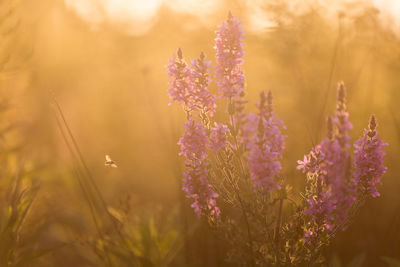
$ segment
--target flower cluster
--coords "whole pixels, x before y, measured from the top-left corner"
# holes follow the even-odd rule
[[[207,148],[208,138],[205,129],[201,123],[197,123],[191,118],[189,118],[189,122],[185,123],[186,130],[184,136],[179,140],[178,144],[181,148],[180,155],[183,155],[187,159],[187,164],[191,164],[198,165],[202,162],[206,160],[207,154]]]
[[[349,182],[348,171],[350,168],[349,156],[347,152],[342,150],[338,141],[338,140],[326,138],[317,148],[324,154],[325,161],[325,165],[322,167],[327,174],[324,178],[324,182],[329,189],[331,198],[336,202],[335,215],[335,219],[338,224],[345,222],[347,219],[348,213],[351,206],[355,200],[355,193],[353,184]]]
[[[355,186],[356,184],[361,192],[369,194],[373,197],[378,197],[380,194],[375,186],[380,183],[383,175],[387,169],[383,164],[383,158],[385,154],[383,147],[388,145],[379,138],[378,132],[376,129],[377,125],[375,116],[372,115],[369,124],[369,128],[364,130],[363,136],[354,143],[354,152],[355,156],[354,161],[354,165],[355,169],[353,179]]]
[[[321,149],[325,155],[327,160],[327,179],[326,184],[331,187],[332,198],[336,200],[337,204],[337,208],[335,212],[337,224],[341,224],[347,220],[349,210],[355,200],[355,189],[350,180],[351,159],[348,149],[350,146],[350,138],[349,131],[353,129],[353,125],[349,120],[349,115],[346,104],[346,89],[344,84],[342,81],[338,83],[336,110],[333,118],[328,117],[328,123],[327,127],[328,131],[327,138],[321,142]]]
[[[256,187],[260,187],[269,191],[281,188],[277,182],[277,176],[282,169],[280,161],[285,144],[281,130],[285,128],[282,122],[273,111],[272,104],[272,94],[270,90],[267,97],[263,91],[260,95],[260,103],[258,104],[259,114],[251,117],[246,126],[246,146],[249,150],[249,154],[250,174]],[[257,128],[253,125],[258,121]]]
[[[307,172],[307,176],[311,177],[308,181],[308,186],[312,188],[312,185],[319,184],[319,189],[313,191],[318,193],[310,193],[307,200],[308,208],[305,213],[311,215],[314,222],[323,220],[325,227],[328,232],[339,229],[345,229],[349,216],[350,209],[360,196],[360,194],[368,193],[373,197],[380,196],[376,188],[386,170],[383,164],[383,157],[385,154],[382,149],[386,144],[378,136],[376,129],[376,120],[373,115],[371,118],[369,129],[364,131],[364,135],[359,140],[355,142],[353,173],[352,172],[351,156],[348,150],[350,146],[350,138],[348,131],[352,129],[352,125],[348,119],[349,115],[346,108],[346,94],[344,83],[340,82],[338,86],[338,93],[337,106],[334,118],[328,117],[328,122],[327,126],[328,132],[327,137],[318,145],[313,150],[310,154],[305,156],[303,161],[298,161],[299,164],[297,168]],[[316,237],[316,233],[310,234],[311,229],[306,229],[305,237],[311,236]],[[317,152],[322,160],[318,161],[315,156]],[[321,228],[318,233],[321,234]]]
[[[323,233],[328,233],[333,229],[334,211],[336,208],[337,201],[331,197],[331,192],[326,183],[326,178],[327,174],[326,167],[327,162],[324,154],[319,147],[315,147],[309,154],[304,156],[304,161],[299,160],[297,169],[301,170],[307,174],[307,179],[306,198],[307,207],[304,213],[310,215],[312,219],[307,222],[305,233],[306,242],[310,244],[314,244],[316,238],[320,238]]]
[[[231,98],[239,95],[243,92],[244,82],[244,76],[242,68],[244,51],[242,39],[244,38],[244,34],[240,21],[229,13],[227,21],[222,24],[216,32],[217,36],[215,40],[216,58],[217,67],[216,68],[216,75],[219,92],[224,98]]]
[[[198,108],[211,115],[212,117],[215,112],[216,108],[215,99],[216,98],[208,89],[208,85],[211,80],[210,76],[210,71],[211,61],[207,61],[203,52],[201,52],[200,57],[191,61],[191,67],[192,89],[191,95],[193,98],[193,106]]]
[[[227,144],[229,144],[228,138],[227,134],[229,133],[229,128],[225,125],[221,123],[217,123],[215,122],[210,134],[210,146],[213,151],[213,152],[218,153],[220,150],[225,148]]]
[[[210,81],[210,68],[211,62],[207,61],[203,52],[200,55],[199,59],[193,59],[190,66],[188,66],[183,57],[182,50],[178,49],[177,53],[169,60],[170,64],[168,66],[168,73],[171,79],[170,82],[171,87],[168,92],[172,102],[176,101],[187,109],[187,111],[201,111],[207,113],[212,117],[216,108],[215,97],[208,89],[208,85]]]
[[[210,212],[211,215],[219,215],[220,211],[216,204],[215,198],[217,198],[218,194],[214,192],[208,181],[208,176],[209,172],[208,167],[209,163],[207,160],[207,147],[209,140],[206,131],[201,123],[196,123],[191,117],[185,125],[186,129],[184,136],[180,139],[178,143],[180,146],[180,155],[185,156],[185,164],[188,169],[184,174],[185,179],[183,182],[183,190],[187,193],[187,197],[195,200],[192,206],[198,216],[202,215],[202,212]]]
[[[190,69],[187,64],[183,58],[182,50],[178,49],[177,53],[173,55],[173,58],[169,60],[169,65],[167,66],[168,70],[168,74],[171,79],[169,83],[171,87],[168,91],[169,95],[171,99],[171,103],[175,101],[182,105],[191,106],[190,101],[191,79],[191,73]]]
[[[353,129],[353,125],[349,120],[349,113],[347,112],[346,101],[346,89],[343,81],[338,83],[337,96],[337,102],[334,120],[337,130],[335,134],[335,137],[338,141],[342,148],[346,148],[350,147],[350,137],[348,132]]]
[[[317,261],[315,256],[337,231],[345,229],[352,215],[365,196],[378,197],[379,193],[376,187],[387,169],[383,164],[383,147],[387,145],[378,136],[375,116],[371,117],[369,127],[354,145],[354,162],[350,149],[350,131],[353,127],[349,119],[346,103],[346,89],[343,82],[338,83],[336,109],[333,115],[327,119],[327,136],[298,162],[297,168],[305,173],[307,179],[303,202],[295,204],[295,216],[285,222],[283,202],[287,200],[292,206],[294,201],[290,196],[290,186],[284,184],[281,161],[285,147],[285,126],[274,111],[272,103],[272,93],[261,92],[257,113],[245,113],[244,75],[242,70],[243,58],[243,33],[240,21],[229,13],[228,18],[219,28],[216,33],[216,82],[220,97],[228,103],[227,116],[228,122],[222,123],[215,120],[221,116],[215,114],[217,97],[209,91],[211,62],[207,62],[203,53],[188,66],[185,62],[180,49],[170,62],[168,69],[171,87],[168,91],[172,102],[176,101],[183,106],[187,114],[184,136],[179,140],[180,154],[185,157],[185,168],[183,183],[183,189],[193,201],[192,207],[198,216],[204,215],[210,219],[211,224],[226,233],[239,250],[239,254],[233,252],[246,266],[260,264],[264,266],[290,266],[294,264],[301,266]],[[225,204],[224,216],[219,216],[221,212],[216,203],[217,199]],[[246,233],[248,240],[243,241],[243,233]]]
[[[189,66],[185,61],[180,48],[167,65],[171,86],[168,92],[172,102],[176,101],[183,106],[188,116],[189,121],[185,124],[186,132],[179,142],[181,153],[185,158],[187,170],[184,174],[183,189],[187,192],[187,196],[195,200],[192,206],[198,215],[207,209],[213,215],[219,215],[215,200],[218,196],[213,190],[208,180],[209,172],[209,165],[207,147],[217,154],[228,147],[233,147],[228,140],[231,135],[230,128],[222,123],[214,122],[212,128],[210,123],[216,111],[216,97],[207,89],[211,80],[210,75],[211,62],[206,60],[204,53],[201,53],[199,58],[192,60]],[[224,97],[230,98],[230,104],[237,102],[236,113],[243,113],[244,107],[243,102],[240,98],[244,96],[243,88],[244,84],[244,76],[241,66],[243,62],[243,33],[238,19],[229,13],[227,21],[217,30],[216,46],[217,54],[216,79],[220,94]],[[238,132],[238,115],[236,119],[232,117],[231,128]]]

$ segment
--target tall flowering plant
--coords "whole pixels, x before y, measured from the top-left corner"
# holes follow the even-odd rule
[[[216,31],[216,59],[215,72],[211,73],[211,64],[203,53],[188,65],[180,48],[169,62],[168,71],[170,78],[169,94],[172,102],[179,102],[188,116],[183,136],[179,141],[180,155],[184,157],[186,169],[183,175],[182,186],[196,215],[206,217],[213,228],[232,245],[227,259],[248,266],[306,266],[317,265],[324,261],[321,252],[339,230],[345,230],[351,219],[368,196],[379,197],[377,186],[386,170],[383,164],[383,146],[388,145],[378,137],[376,118],[372,116],[368,127],[361,138],[354,143],[354,152],[352,156],[349,132],[353,127],[349,119],[346,103],[346,91],[343,81],[338,84],[337,106],[334,113],[327,121],[327,136],[298,162],[298,169],[306,173],[306,190],[301,195],[301,201],[294,201],[293,194],[283,178],[281,161],[285,147],[285,126],[273,109],[272,92],[261,92],[256,113],[245,113],[244,74],[242,68],[244,51],[243,44],[244,33],[240,21],[229,13],[227,20]],[[217,100],[227,105],[225,118],[222,122],[215,119]],[[213,74],[218,88],[218,94],[212,93],[208,88]]]
[[[359,209],[368,197],[379,197],[377,186],[381,181],[382,176],[386,171],[386,167],[382,164],[385,153],[383,149],[387,144],[380,139],[376,129],[377,125],[375,116],[371,115],[368,127],[361,138],[354,142],[354,150],[352,156],[349,132],[353,127],[350,121],[346,106],[346,90],[343,82],[339,82],[337,92],[337,106],[333,117],[328,117],[327,124],[327,136],[305,156],[303,161],[299,160],[297,169],[302,170],[307,175],[307,185],[302,206],[305,224],[303,228],[305,232],[304,239],[308,261],[320,263],[324,260],[320,253],[322,248],[328,244],[338,231],[345,230]]]

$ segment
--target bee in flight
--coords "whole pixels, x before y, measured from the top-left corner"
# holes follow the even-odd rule
[[[105,160],[106,158],[105,162],[105,166],[110,166],[114,168],[117,168],[118,167],[115,162],[115,161],[112,160],[109,155],[105,155]]]

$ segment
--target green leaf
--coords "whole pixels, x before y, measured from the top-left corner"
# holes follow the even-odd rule
[[[160,240],[158,245],[158,249],[161,255],[161,257],[163,257],[168,254],[170,249],[174,249],[172,245],[174,241],[177,237],[179,232],[171,230],[165,235],[163,239]]]
[[[330,264],[329,262],[329,267],[341,267],[342,265],[339,258],[337,254],[334,254],[332,258],[331,259]]]
[[[108,206],[107,209],[109,214],[115,219],[119,222],[122,223],[124,222],[124,215],[123,217],[122,213],[110,206]]]
[[[363,264],[365,260],[366,255],[364,254],[366,253],[362,253],[358,255],[352,259],[350,263],[347,264],[347,267],[361,267]]]
[[[387,265],[388,264],[389,267],[400,267],[400,260],[394,258],[384,256],[380,258],[384,261]]]
[[[29,254],[24,256],[15,266],[16,267],[20,267],[24,266],[28,263],[36,259],[52,252],[56,250],[65,246],[65,244],[61,244],[56,246],[44,249],[40,249],[36,250]]]

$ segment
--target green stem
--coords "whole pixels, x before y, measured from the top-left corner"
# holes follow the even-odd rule
[[[280,264],[279,249],[280,238],[279,233],[281,226],[282,214],[283,204],[283,200],[284,199],[280,198],[279,203],[278,215],[275,229],[274,240],[275,244],[277,248],[277,253],[275,256],[276,263]]]
[[[253,239],[251,234],[250,225],[249,221],[248,221],[246,209],[243,200],[237,187],[233,181],[232,176],[230,172],[228,167],[223,159],[221,159],[221,160],[225,167],[226,171],[227,178],[231,185],[237,197],[241,210],[242,211],[245,223],[249,241],[249,246],[251,258],[251,265],[249,265],[255,267],[255,260],[253,246]]]

